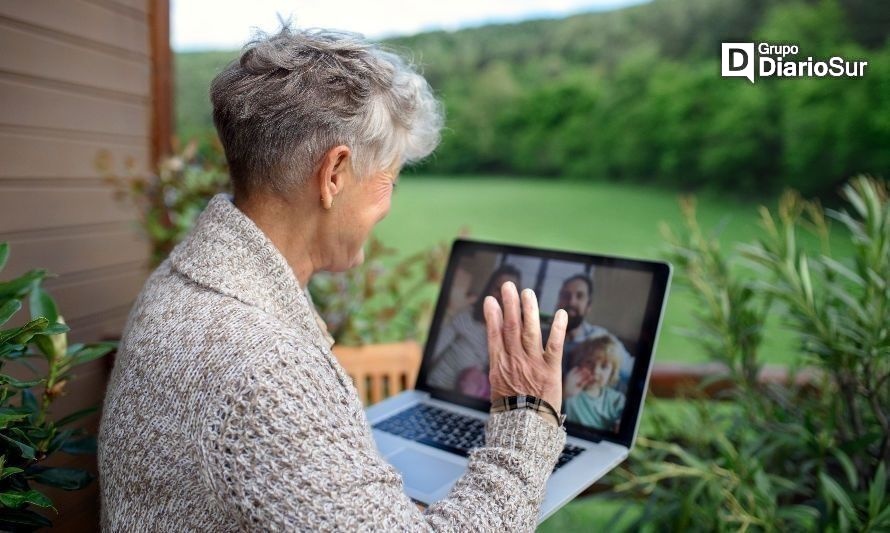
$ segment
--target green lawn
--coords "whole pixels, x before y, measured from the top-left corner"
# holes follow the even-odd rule
[[[444,240],[450,241],[464,229],[474,238],[566,249],[649,258],[661,258],[664,245],[658,227],[660,221],[666,221],[677,229],[681,225],[676,193],[639,185],[508,178],[420,177],[407,175],[400,179],[390,214],[374,232],[385,242],[404,253],[417,251]],[[750,240],[758,234],[756,204],[712,196],[701,196],[699,200],[699,220],[704,228],[721,228],[721,240],[727,248],[734,242]],[[667,315],[657,351],[656,361],[702,362],[706,356],[687,338],[677,333],[677,329],[694,327],[692,315],[695,305],[691,295],[675,283],[670,295]],[[774,324],[766,339],[763,351],[765,360],[776,363],[791,363],[794,340]]]

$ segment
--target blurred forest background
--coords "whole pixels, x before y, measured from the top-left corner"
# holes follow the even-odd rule
[[[549,179],[654,184],[674,190],[709,190],[736,193],[741,197],[768,198],[787,186],[809,195],[832,197],[843,180],[858,172],[884,176],[890,164],[890,13],[887,2],[864,0],[787,1],[781,0],[659,0],[620,10],[446,32],[438,31],[387,40],[385,44],[414,59],[446,106],[447,128],[436,154],[414,170],[419,174],[532,176]],[[802,57],[864,59],[869,61],[865,78],[758,79],[754,86],[742,78],[720,78],[720,42],[797,43]],[[212,77],[239,51],[176,53],[176,124],[181,139],[198,138],[206,151],[214,138],[207,88]]]

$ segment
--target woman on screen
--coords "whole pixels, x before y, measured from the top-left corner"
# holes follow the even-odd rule
[[[505,264],[494,271],[490,276],[481,294],[473,305],[463,311],[456,314],[441,330],[434,355],[435,359],[427,382],[434,387],[457,391],[474,397],[489,399],[490,389],[488,382],[488,363],[487,338],[482,305],[485,297],[490,295],[496,298],[500,304],[500,287],[509,280],[521,287],[521,275],[513,265]]]

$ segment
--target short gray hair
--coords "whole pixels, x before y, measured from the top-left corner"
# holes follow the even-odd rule
[[[443,119],[442,109],[426,80],[398,55],[369,43],[359,34],[320,29],[298,31],[285,25],[279,33],[271,35],[262,34],[246,45],[239,59],[231,63],[213,80],[210,90],[214,122],[224,148],[236,192],[247,192],[261,187],[280,193],[306,181],[329,149],[341,143],[351,148],[352,169],[360,179],[378,170],[387,169],[423,159],[437,147]]]

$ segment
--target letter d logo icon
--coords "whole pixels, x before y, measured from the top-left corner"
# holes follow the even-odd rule
[[[724,77],[746,77],[754,84],[754,43],[722,43],[721,64],[721,75]]]

